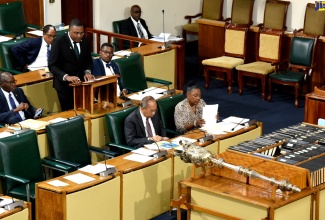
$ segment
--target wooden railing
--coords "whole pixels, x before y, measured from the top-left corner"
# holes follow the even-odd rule
[[[128,42],[130,48],[136,47],[137,43],[141,43],[141,45],[145,45],[149,44],[158,43],[151,40],[143,39],[126,35],[119,34],[112,32],[105,31],[91,28],[86,28],[85,32],[88,39],[89,39],[93,49],[95,53],[99,53],[101,44],[105,42],[114,43],[114,39],[118,39],[118,45],[114,44],[118,50],[122,50],[125,43]],[[184,40],[177,42],[173,43],[172,46],[176,51],[176,74],[177,80],[176,89],[183,90],[184,78],[185,53]]]

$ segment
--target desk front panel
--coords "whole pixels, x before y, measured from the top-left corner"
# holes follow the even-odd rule
[[[29,218],[29,210],[28,208],[24,208],[24,209],[20,211],[5,217],[4,217],[0,219],[9,220],[29,220],[32,218]]]
[[[231,198],[215,194],[214,193],[195,188],[191,188],[191,204],[192,204],[209,209],[235,217],[242,219],[253,220],[260,220],[268,216],[268,209],[265,207],[254,205],[255,204],[245,202]],[[201,212],[200,214],[195,211],[190,211],[193,212],[193,217],[191,214],[191,220],[205,219],[206,214]],[[209,219],[220,219],[220,218],[209,215]]]
[[[92,219],[101,220],[116,219],[116,220],[120,219],[120,206],[119,208],[120,200],[120,193],[119,189],[120,185],[120,176],[115,177],[115,178],[98,185],[79,191],[73,193],[67,194],[66,203],[66,220],[88,220]]]
[[[172,163],[172,159],[168,157],[168,159],[144,168],[127,173],[123,174],[122,186],[123,202],[122,206],[123,208],[123,218],[121,219],[128,220],[149,219],[169,210],[170,205],[171,175]]]
[[[168,87],[172,89],[177,87],[176,86],[176,57],[176,53],[174,49],[168,51],[151,55],[149,56],[144,56],[144,62],[145,76],[150,77],[171,81],[173,83]],[[158,86],[156,85],[151,85],[154,86]]]
[[[319,204],[319,219],[321,220],[325,219],[325,208],[324,210],[325,202],[325,189],[322,190],[318,193],[320,193]]]

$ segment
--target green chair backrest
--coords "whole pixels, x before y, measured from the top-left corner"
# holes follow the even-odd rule
[[[0,171],[8,175],[14,175],[31,181],[29,182],[37,182],[45,180],[43,173],[36,133],[33,129],[20,134],[14,135],[7,137],[1,139],[0,144],[0,155],[1,160],[0,165]],[[2,182],[2,186],[5,194],[6,193],[13,188],[20,185],[17,181],[7,180]]]
[[[18,35],[25,34],[26,28],[27,28],[27,24],[25,18],[25,17],[23,8],[21,0],[16,2],[7,3],[3,4],[0,4],[0,30],[1,30],[13,33],[13,34]]]
[[[118,66],[119,67],[121,80],[125,88],[132,92],[135,92],[147,89],[148,88],[145,75],[144,68],[142,61],[142,55],[138,53],[134,53],[129,56],[122,58],[113,60],[115,61],[115,62]]]
[[[183,94],[177,94],[172,96],[161,99],[158,99],[157,102],[160,115],[164,128],[170,129],[172,130],[176,130],[174,119],[175,106],[184,99],[184,98]]]
[[[251,24],[252,22],[252,14],[253,10],[254,0],[233,0],[231,20],[232,23],[239,24]]]
[[[13,46],[20,43],[25,41],[29,39],[27,38],[21,38],[23,39],[11,40],[3,42],[0,43],[0,67],[6,68],[9,69],[16,69],[17,65],[17,63],[16,59],[13,55],[11,50],[12,46]]]
[[[117,144],[118,144],[126,145],[126,142],[124,132],[124,122],[126,117],[131,113],[139,107],[137,106],[133,106],[122,110],[106,114],[105,117],[107,127],[109,136],[110,142]]]
[[[82,166],[86,165],[91,164],[91,159],[89,151],[89,146],[87,140],[84,123],[84,119],[80,116],[77,116],[68,120],[52,124],[46,126],[46,130],[49,144],[50,155],[55,158],[80,164]]]
[[[307,38],[296,36],[294,36],[291,43],[290,54],[290,64],[299,65],[308,67],[312,66],[313,54],[315,40],[312,38]]]
[[[205,0],[203,1],[202,18],[214,20],[221,20],[222,18],[222,14],[223,4],[224,0]]]
[[[114,21],[112,23],[113,28],[113,32],[119,34],[120,34],[121,25],[126,19],[122,20]],[[115,48],[115,50],[119,50],[119,39],[115,38],[113,40],[113,44]],[[129,41],[123,41],[123,48],[120,49],[126,49],[130,48],[130,46]]]
[[[306,7],[305,17],[304,24],[304,33],[309,34],[311,34],[323,36],[325,35],[324,30],[325,32],[325,13],[322,11],[316,11],[315,8],[315,4],[309,3],[308,3]]]

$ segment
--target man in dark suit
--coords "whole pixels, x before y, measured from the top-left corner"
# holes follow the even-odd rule
[[[101,46],[99,55],[101,56],[97,59],[93,59],[93,75],[96,76],[101,76],[118,75],[118,90],[117,94],[119,97],[121,91],[124,89],[123,85],[119,76],[120,72],[118,67],[116,63],[112,60],[112,58],[114,54],[114,49],[112,44],[108,43],[103,43]],[[127,93],[126,90],[125,93]]]
[[[13,76],[8,72],[2,72],[0,75],[0,83],[1,87],[0,92],[0,124],[14,124],[23,120],[27,119],[34,118],[36,111],[40,110],[33,107],[28,100],[24,93],[22,89],[15,86],[16,82]]]
[[[48,67],[48,61],[52,44],[54,39],[56,36],[56,30],[54,26],[50,25],[46,25],[43,29],[43,37],[33,38],[16,45],[11,48],[13,54],[17,61],[18,65],[16,69],[23,72],[26,72],[38,69],[42,69]]]
[[[125,120],[124,125],[124,129],[126,141],[129,146],[132,146],[137,148],[142,147],[146,144],[152,144],[150,143],[166,140],[168,140],[165,129],[164,129],[160,118],[158,114],[156,114],[157,108],[157,104],[155,99],[151,96],[147,96],[142,99],[140,104],[140,108],[131,113]]]
[[[136,5],[132,5],[130,13],[131,17],[122,22],[121,27],[121,34],[127,35],[131,36],[145,39],[149,39],[153,37],[153,36],[149,31],[148,27],[144,19],[141,19],[141,10],[140,6]]]
[[[53,43],[50,58],[49,65],[49,69],[51,73],[53,73],[54,78],[53,81],[53,85],[57,92],[61,107],[62,112],[63,111],[75,108],[74,107],[73,96],[73,87],[69,86],[69,83],[80,83],[81,80],[90,81],[94,79],[94,76],[92,74],[92,69],[93,65],[92,62],[91,51],[89,43],[87,39],[84,35],[84,27],[79,19],[72,19],[69,25],[69,32],[57,38]]]

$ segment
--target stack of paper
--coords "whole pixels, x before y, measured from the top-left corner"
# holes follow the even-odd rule
[[[93,174],[97,174],[106,170],[106,168],[110,168],[115,167],[111,165],[107,165],[107,163],[105,168],[105,164],[99,163],[95,165],[88,165],[79,169],[79,170]]]
[[[49,122],[45,121],[36,120],[32,119],[26,119],[28,120],[21,121],[20,124],[23,128],[29,128],[34,130],[38,130],[45,129],[45,126],[49,124]]]

